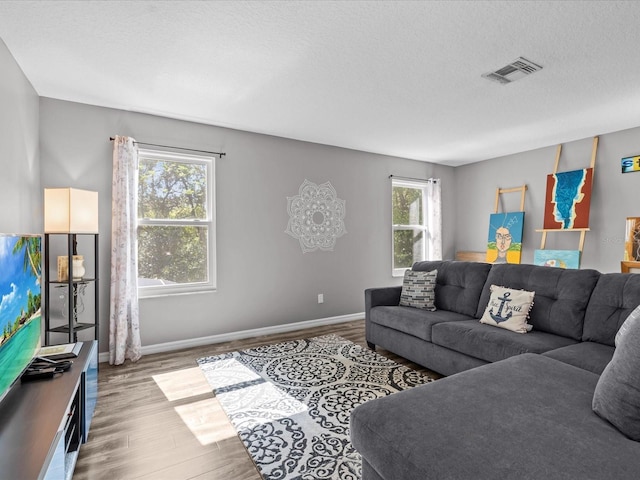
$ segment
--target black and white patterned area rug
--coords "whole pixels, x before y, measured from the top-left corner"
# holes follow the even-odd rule
[[[349,434],[349,417],[352,410],[359,404],[431,381],[428,377],[335,335],[329,335],[308,339],[292,341],[198,359],[199,364],[218,399],[265,480],[324,479],[357,480],[361,479],[361,459],[351,444]]]

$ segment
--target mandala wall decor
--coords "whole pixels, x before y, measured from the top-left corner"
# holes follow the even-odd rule
[[[303,253],[312,252],[318,249],[325,251],[332,251],[338,238],[346,233],[344,222],[346,212],[345,201],[338,198],[336,191],[329,181],[318,185],[305,179],[299,190],[299,195],[287,198],[288,203],[287,207],[290,218],[285,232],[295,238],[299,240]]]

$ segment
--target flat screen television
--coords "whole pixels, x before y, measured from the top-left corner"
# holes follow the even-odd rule
[[[0,234],[0,401],[4,398],[10,389],[29,365],[41,346],[41,235],[24,235]]]

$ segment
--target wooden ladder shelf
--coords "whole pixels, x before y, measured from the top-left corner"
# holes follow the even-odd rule
[[[520,211],[524,212],[525,194],[527,189],[527,185],[522,185],[524,186],[503,189],[497,188],[496,191],[494,213],[498,213],[499,205],[499,198],[501,194],[517,192],[521,192],[521,196]]]
[[[552,232],[580,232],[579,246],[578,250],[582,253],[584,247],[586,232],[590,230],[589,228],[572,228],[568,229],[537,229],[536,232],[542,232],[542,236],[540,250],[545,249],[547,237],[547,233]],[[593,139],[590,167],[593,171],[595,168],[596,155],[599,137],[595,136]],[[553,174],[557,174],[562,148],[561,144],[557,146],[555,162]]]

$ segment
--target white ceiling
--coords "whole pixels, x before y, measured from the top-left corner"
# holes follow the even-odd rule
[[[640,1],[95,1],[0,1],[0,35],[40,96],[153,114],[354,149],[452,165],[458,165],[629,128],[640,126]],[[481,74],[501,67],[521,56],[543,65],[543,70],[506,86],[483,79]]]

